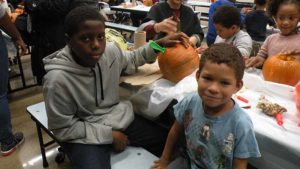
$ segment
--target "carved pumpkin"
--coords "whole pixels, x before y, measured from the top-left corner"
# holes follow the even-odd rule
[[[276,55],[268,58],[265,62],[263,66],[263,75],[265,79],[266,80],[275,82],[289,85],[293,86],[297,84],[297,83],[300,79],[300,62],[296,60],[295,61],[295,57],[286,55]]]
[[[169,80],[175,83],[176,83],[193,72],[193,71],[199,67],[199,58],[198,54],[195,50],[191,45],[187,48],[185,48],[182,44],[178,44],[173,47],[168,48],[167,47],[165,52],[158,55],[158,63],[161,71],[165,79]]]

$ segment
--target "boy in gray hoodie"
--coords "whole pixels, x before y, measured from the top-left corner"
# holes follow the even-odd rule
[[[44,79],[43,91],[48,118],[48,124],[49,128],[58,139],[71,162],[73,168],[86,169],[110,169],[110,153],[112,150],[121,151],[125,149],[127,145],[143,147],[154,154],[159,156],[162,151],[168,131],[160,127],[154,123],[134,114],[132,104],[128,101],[122,101],[119,97],[119,81],[121,73],[131,74],[136,72],[138,66],[155,61],[157,52],[152,49],[148,44],[134,51],[128,52],[122,51],[119,46],[114,43],[106,43],[104,19],[97,11],[87,7],[80,7],[71,11],[67,16],[65,22],[65,31],[68,41],[67,45],[63,49],[44,58],[44,62],[47,73]],[[163,46],[173,45],[180,42],[188,45],[188,37],[182,33],[178,33],[158,40],[155,42]]]

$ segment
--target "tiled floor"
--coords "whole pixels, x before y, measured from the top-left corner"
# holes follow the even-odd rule
[[[43,169],[36,127],[34,122],[30,118],[30,117],[26,111],[27,106],[37,103],[43,100],[42,91],[41,87],[36,86],[10,94],[9,97],[9,102],[12,118],[13,131],[22,131],[25,136],[25,142],[11,155],[7,157],[0,157],[0,169]],[[61,164],[56,164],[55,159],[57,152],[57,145],[54,144],[52,147],[50,146],[47,151],[47,157],[49,164],[49,169],[70,169],[69,163],[65,162]],[[31,84],[34,82],[32,77],[30,65],[30,61],[29,56],[23,56],[22,60],[25,71],[26,79],[27,84]],[[21,86],[20,80],[16,79],[11,82],[12,88]],[[44,139],[50,141],[50,138],[44,133]],[[14,65],[13,69],[18,70]]]

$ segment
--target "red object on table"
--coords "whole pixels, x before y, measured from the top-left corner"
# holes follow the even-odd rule
[[[297,86],[296,84],[295,91],[295,99],[296,107],[298,112],[299,118],[300,116],[300,84],[298,84]]]
[[[280,113],[276,113],[275,116],[276,120],[278,125],[282,126],[283,125],[282,114]]]
[[[245,103],[246,103],[250,102],[245,98],[241,96],[237,95],[237,99]]]

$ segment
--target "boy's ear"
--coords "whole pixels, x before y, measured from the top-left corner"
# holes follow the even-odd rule
[[[196,73],[196,80],[198,83],[199,76],[200,78],[200,73],[199,68]]]
[[[237,81],[236,87],[237,85],[237,91],[235,92],[238,92],[243,86],[243,80],[239,80],[241,81]]]
[[[66,43],[68,43],[70,40],[71,39],[69,35],[68,34],[64,34],[65,36]]]
[[[237,25],[232,25],[231,28],[233,30],[235,30],[237,27]]]

